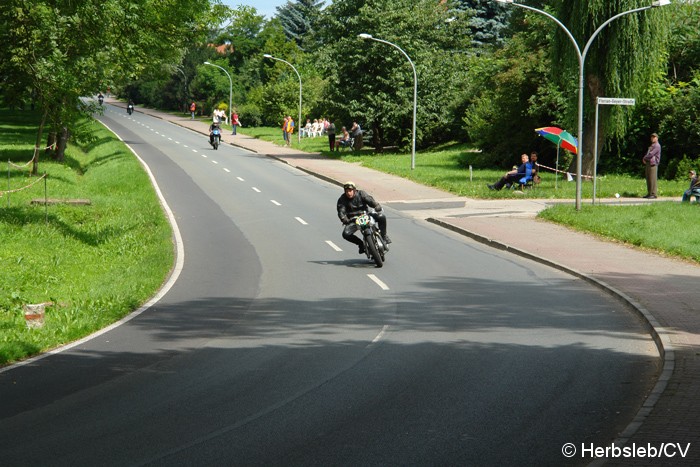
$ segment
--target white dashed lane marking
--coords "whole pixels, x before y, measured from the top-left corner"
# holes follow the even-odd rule
[[[384,283],[376,276],[373,274],[368,274],[367,276],[381,288],[384,290],[389,290],[389,287]]]
[[[333,249],[338,252],[344,251],[330,240],[327,240],[326,243]]]

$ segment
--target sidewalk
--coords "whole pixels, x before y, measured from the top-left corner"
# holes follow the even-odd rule
[[[611,291],[630,303],[649,324],[651,332],[663,357],[663,366],[658,382],[636,418],[618,438],[619,443],[646,447],[648,443],[658,448],[663,443],[677,443],[683,451],[689,442],[691,446],[684,460],[676,449],[674,458],[649,459],[645,458],[611,459],[605,465],[700,465],[700,328],[700,315],[697,305],[700,295],[700,269],[697,265],[605,241],[536,219],[536,214],[547,206],[545,201],[536,199],[476,200],[455,195],[363,167],[283,147],[242,135],[233,136],[224,132],[224,141],[259,154],[273,157],[323,179],[340,184],[351,179],[360,187],[372,193],[383,205],[465,235],[488,245],[539,261],[568,272]],[[145,109],[135,110],[153,115],[194,131],[208,134],[209,123],[190,119],[189,115],[173,116]],[[571,440],[579,444],[585,440]]]

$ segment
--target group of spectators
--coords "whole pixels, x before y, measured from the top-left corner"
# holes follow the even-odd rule
[[[332,123],[325,118],[315,119],[314,118],[313,122],[308,118],[304,127],[300,129],[302,137],[312,137],[321,136],[328,133],[327,132],[329,126]]]
[[[351,148],[355,150],[360,150],[363,146],[363,132],[359,124],[354,120],[350,130],[342,125],[339,136],[336,140],[337,130],[335,124],[331,121],[325,118],[319,119],[307,119],[306,124],[299,129],[300,133],[300,137],[312,137],[327,135],[329,143],[329,150],[333,152],[345,147]],[[285,145],[291,146],[291,135],[294,131],[295,123],[291,116],[287,116],[283,118],[282,128],[283,137]]]

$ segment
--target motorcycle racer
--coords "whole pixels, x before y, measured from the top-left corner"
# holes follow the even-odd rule
[[[339,198],[337,202],[337,213],[340,220],[344,225],[342,236],[345,240],[358,246],[360,255],[365,253],[365,248],[362,240],[355,235],[359,227],[353,222],[353,218],[366,211],[377,221],[384,241],[387,244],[392,243],[387,234],[387,220],[384,214],[381,206],[369,193],[357,189],[353,181],[348,181],[343,184],[344,193]],[[373,212],[367,208],[373,208]]]

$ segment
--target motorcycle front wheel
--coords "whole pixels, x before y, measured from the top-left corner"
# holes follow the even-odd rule
[[[382,268],[384,260],[382,256],[379,251],[374,235],[369,235],[371,236],[365,237],[365,244],[370,256],[374,261],[377,268]]]

